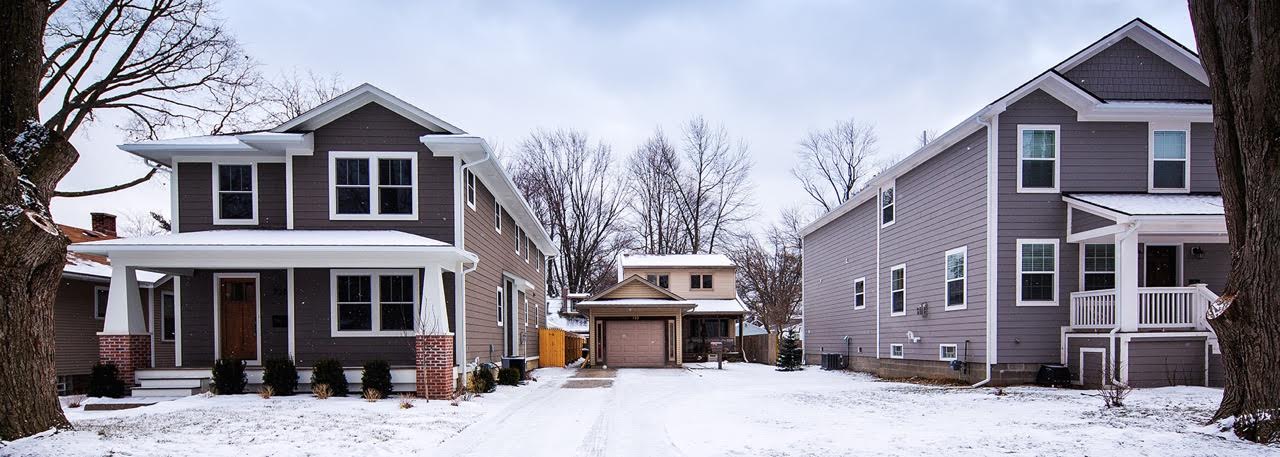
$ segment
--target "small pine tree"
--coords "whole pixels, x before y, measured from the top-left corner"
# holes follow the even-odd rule
[[[793,371],[802,369],[801,364],[802,350],[798,336],[793,329],[784,334],[781,339],[779,346],[777,361],[776,365],[779,371]]]

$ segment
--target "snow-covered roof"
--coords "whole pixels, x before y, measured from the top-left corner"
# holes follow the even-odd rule
[[[567,317],[563,316],[554,310],[559,308],[552,308],[548,302],[548,312],[546,318],[547,327],[564,330],[569,332],[578,333],[587,333],[589,330],[589,325],[585,317]]]
[[[768,334],[768,331],[762,327],[752,323],[743,321],[743,329],[742,336],[748,336],[761,335]]]
[[[1225,215],[1221,195],[1171,194],[1070,194],[1063,197],[1093,205],[1104,209],[1131,216],[1197,215]]]
[[[63,273],[105,279],[110,280],[112,273],[112,268],[110,264],[97,261],[87,256],[72,253],[68,253],[64,267]],[[144,287],[152,286],[164,279],[166,274],[143,270],[136,270],[136,280]]]
[[[734,267],[735,263],[729,258],[722,254],[676,254],[674,255],[625,255],[620,259],[621,266],[626,267]]]
[[[690,299],[696,306],[690,313],[744,313],[748,311],[745,306],[738,298],[732,299]]]
[[[623,299],[615,299],[584,301],[576,303],[576,306],[580,308],[589,307],[598,307],[602,306],[607,307],[695,307],[696,305],[693,301],[656,298],[627,298]]]
[[[108,250],[122,250],[119,248],[134,248],[139,249],[169,247],[292,247],[315,248],[331,247],[354,248],[401,248],[452,247],[449,243],[413,234],[391,230],[269,230],[235,229],[231,230],[218,230],[115,239],[74,244],[71,248],[78,252],[103,253]]]

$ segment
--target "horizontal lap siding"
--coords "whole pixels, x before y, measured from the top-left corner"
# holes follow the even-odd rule
[[[1208,87],[1130,38],[1123,38],[1108,48],[1081,63],[1066,73],[1065,77],[1101,98],[1109,100],[1145,100],[1210,101]]]
[[[168,282],[163,286],[156,289],[152,297],[153,309],[152,325],[154,361],[154,368],[171,368],[175,366],[175,341],[162,341],[163,333],[163,324],[162,320],[164,316],[163,305],[163,294],[172,292],[172,282]]]
[[[314,156],[293,156],[295,229],[343,229],[398,230],[452,243],[454,227],[453,200],[453,158],[435,157],[420,140],[420,136],[431,133],[427,129],[375,103],[370,103],[314,131]],[[417,152],[418,182],[418,221],[329,221],[329,151],[350,151]]]
[[[1207,284],[1208,288],[1217,293],[1221,294],[1225,287],[1230,268],[1230,246],[1224,243],[1216,244],[1200,244],[1188,243],[1183,247],[1184,277],[1186,282],[1198,281]],[[1204,252],[1203,258],[1196,258],[1193,252],[1195,247],[1201,248]]]
[[[373,360],[384,360],[394,365],[414,365],[414,333],[406,330],[405,336],[373,337],[332,337],[332,312],[333,302],[329,269],[298,268],[294,270],[295,290],[295,352],[298,365],[309,366],[322,359],[337,359],[345,366],[360,366],[365,362]]]
[[[215,292],[214,275],[218,273],[259,273],[258,287],[261,339],[261,359],[288,357],[287,327],[273,327],[272,316],[287,316],[287,278],[285,270],[195,270],[191,276],[182,277],[181,318],[182,358],[184,367],[196,367],[211,366],[214,360],[215,348],[214,326],[215,316],[214,308]]]
[[[1216,193],[1220,192],[1219,180],[1214,153],[1215,134],[1212,123],[1192,123],[1190,137],[1191,163],[1191,175],[1190,186],[1192,192],[1201,193]]]
[[[213,164],[207,163],[179,162],[177,166],[179,207],[178,226],[180,232],[190,232],[231,228],[282,229],[286,228],[285,182],[285,167],[283,163],[257,163],[257,187],[258,225],[213,225]]]
[[[97,283],[63,277],[59,282],[54,307],[54,333],[56,372],[60,376],[88,374],[98,359],[98,347],[96,333],[103,329],[103,321],[94,317],[95,286],[106,286],[107,282]]]
[[[1090,213],[1073,209],[1071,217],[1072,219],[1072,233],[1079,233],[1090,230],[1115,225],[1117,222]]]
[[[1134,338],[1129,341],[1128,364],[1129,384],[1135,387],[1159,387],[1173,385],[1204,385],[1205,353],[1205,338]]]
[[[985,307],[986,241],[986,129],[972,134],[940,154],[896,179],[896,223],[881,230],[880,300],[881,326],[881,344],[887,349],[889,344],[904,343],[904,356],[909,359],[939,360],[939,344],[956,344],[959,358],[969,362],[982,362],[985,357],[986,320]],[[967,246],[966,309],[945,311],[945,251]],[[890,286],[892,266],[906,264],[906,316],[892,316]],[[927,303],[927,316],[917,315],[917,307]],[[908,330],[921,339],[919,343],[907,341]]]
[[[1100,337],[1072,337],[1067,340],[1068,347],[1066,357],[1066,364],[1069,368],[1073,381],[1078,381],[1080,377],[1080,356],[1082,348],[1102,349],[1103,351],[1100,355],[1103,359],[1102,365],[1091,365],[1085,368],[1092,371],[1089,375],[1101,378],[1105,376],[1106,369],[1105,364],[1111,360],[1110,349],[1111,339],[1103,333]],[[1117,377],[1118,371],[1112,366],[1111,377]],[[1103,375],[1098,374],[1103,371]]]
[[[875,199],[864,203],[805,237],[803,266],[805,338],[804,342],[806,355],[823,352],[849,352],[851,356],[876,357],[876,240],[875,227],[877,210]],[[865,277],[865,308],[855,310],[853,298],[854,279]],[[853,339],[846,345],[843,336],[849,336]]]

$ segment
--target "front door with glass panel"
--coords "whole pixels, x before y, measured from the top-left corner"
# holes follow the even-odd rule
[[[254,361],[258,359],[257,348],[257,325],[256,321],[257,305],[256,281],[252,278],[219,278],[219,291],[220,357],[225,358]]]
[[[1180,287],[1178,275],[1178,246],[1164,246],[1148,245],[1145,250],[1146,256],[1145,263],[1146,275],[1145,287]]]

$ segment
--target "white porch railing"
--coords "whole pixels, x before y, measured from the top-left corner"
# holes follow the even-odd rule
[[[1202,285],[1187,287],[1138,288],[1138,328],[1165,328],[1194,327],[1198,329],[1207,328],[1204,317],[1209,303],[1218,297]],[[1075,328],[1093,329],[1114,327],[1117,321],[1116,293],[1113,289],[1071,293],[1071,326]]]

